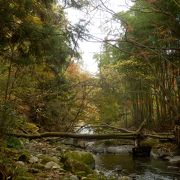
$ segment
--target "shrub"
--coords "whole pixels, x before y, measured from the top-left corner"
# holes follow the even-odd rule
[[[23,147],[22,143],[21,142],[18,138],[14,137],[8,137],[7,140],[7,147],[9,148],[22,149]]]
[[[4,105],[0,105],[0,137],[4,136],[4,135],[12,129],[13,126],[14,128],[16,116],[15,112],[9,104],[2,104]]]
[[[25,120],[19,115],[17,113],[14,107],[13,108],[13,104],[7,103],[6,104],[0,105],[0,138],[1,138],[10,132],[11,132],[19,127],[23,127],[25,123]]]

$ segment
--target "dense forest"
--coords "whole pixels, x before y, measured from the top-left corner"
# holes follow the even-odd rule
[[[92,5],[92,0],[65,0],[61,1],[51,0],[0,0],[0,121],[0,142],[2,148],[7,147],[7,145],[18,146],[19,140],[11,138],[11,134],[34,134],[46,132],[56,132],[75,133],[79,126],[101,127],[94,130],[97,134],[112,132],[113,128],[135,130],[146,120],[146,129],[151,132],[165,132],[172,133],[175,127],[180,125],[180,11],[180,4],[179,0],[135,0],[129,10],[116,13],[112,11],[101,1],[101,4],[104,10],[109,11],[112,15],[112,22],[119,22],[119,33],[112,37],[107,36],[102,42],[103,49],[101,53],[96,53],[94,57],[98,63],[99,71],[95,77],[82,69],[80,63],[81,55],[78,44],[80,40],[87,40],[91,38],[90,33],[86,27],[86,22],[73,25],[70,23],[65,12],[66,8],[72,8],[80,10],[86,9],[87,11]],[[0,176],[4,177],[3,172],[4,167],[0,164]],[[7,159],[0,159],[0,163],[4,163]],[[109,130],[102,127],[114,127]],[[1,155],[4,156],[4,150],[1,150]],[[111,29],[107,31],[112,33]]]
[[[115,16],[121,23],[123,30],[121,37],[117,38],[112,47],[107,38],[104,45],[104,50],[102,54],[97,55],[100,71],[100,79],[101,89],[100,93],[102,98],[98,100],[101,104],[100,109],[100,115],[101,119],[108,122],[110,120],[119,121],[125,117],[125,125],[131,124],[136,125],[140,124],[144,118],[147,118],[149,128],[161,129],[172,128],[179,121],[180,105],[180,99],[177,81],[179,82],[180,64],[179,58],[180,53],[179,44],[179,4],[175,1],[150,1],[136,1],[129,11],[116,14]],[[107,98],[106,94],[109,94]]]

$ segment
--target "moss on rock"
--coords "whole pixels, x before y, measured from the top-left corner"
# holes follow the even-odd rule
[[[41,155],[37,157],[39,157],[40,160],[41,158],[41,163],[44,164],[48,163],[48,162],[52,161],[56,163],[60,163],[61,162],[57,159],[59,158],[53,157],[52,157],[45,155]]]
[[[86,176],[89,174],[92,174],[93,170],[87,165],[81,162],[74,159],[67,159],[65,163],[65,166],[64,166],[67,171],[71,171],[72,173],[81,177]]]
[[[159,140],[150,138],[148,138],[146,139],[141,142],[141,146],[150,146],[151,147],[156,146],[159,142]]]
[[[76,160],[86,165],[90,168],[93,169],[95,168],[95,161],[92,154],[88,152],[82,151],[69,151],[65,153],[65,156],[69,159]]]

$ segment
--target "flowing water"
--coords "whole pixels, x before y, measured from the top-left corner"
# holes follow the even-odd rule
[[[98,154],[100,155],[96,155],[96,168],[101,171],[105,173],[106,176],[110,176],[113,175],[117,177],[124,176],[128,176],[132,178],[134,180],[180,180],[180,173],[178,169],[173,167],[166,161],[150,158],[143,158],[133,159],[132,155],[128,154]]]
[[[123,176],[127,176],[129,177],[133,180],[180,180],[180,169],[177,167],[172,166],[171,164],[166,161],[160,159],[148,158],[138,158],[134,159],[131,154],[128,153],[128,149],[130,149],[133,147],[123,146],[119,146],[121,147],[116,147],[116,151],[120,152],[121,153],[114,154],[110,153],[106,153],[107,152],[104,148],[103,152],[106,152],[104,153],[97,154],[95,155],[96,165],[96,169],[102,172],[108,177],[112,176],[116,176],[117,178]],[[80,133],[93,134],[93,129],[89,127],[87,128],[82,129]],[[91,151],[93,151],[92,148]]]

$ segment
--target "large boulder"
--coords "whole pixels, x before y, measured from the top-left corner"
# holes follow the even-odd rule
[[[91,174],[93,171],[90,167],[83,163],[74,159],[70,159],[68,158],[65,163],[64,166],[65,164],[64,168],[69,171],[70,171],[74,174],[81,177],[86,176],[89,174]]]
[[[95,161],[92,154],[88,152],[75,150],[76,151],[69,151],[65,152],[62,159],[60,160],[64,161],[64,168],[69,171],[70,171],[74,174],[80,177],[86,177],[88,175],[93,173],[93,169],[95,168]]]
[[[88,152],[83,151],[79,151],[77,150],[75,151],[69,151],[65,153],[65,156],[69,159],[76,160],[88,166],[89,168],[94,169],[95,167],[95,161],[92,154]]]

